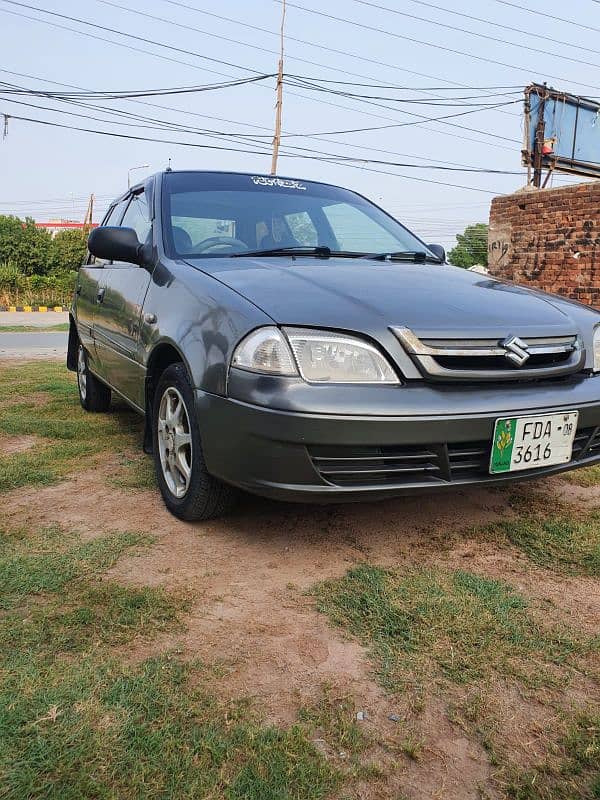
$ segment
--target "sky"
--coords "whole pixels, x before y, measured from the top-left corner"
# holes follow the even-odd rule
[[[519,162],[522,139],[522,88],[533,80],[587,96],[600,96],[600,3],[595,0],[526,0],[527,10],[507,0],[472,0],[458,4],[445,0],[288,0],[285,24],[285,74],[291,85],[284,85],[282,144],[278,174],[333,183],[359,191],[392,213],[425,240],[449,246],[468,223],[487,221],[492,197],[522,188],[527,177]],[[130,172],[133,182],[172,163],[173,169],[209,169],[269,173],[276,81],[271,78],[213,91],[128,100],[89,100],[85,102],[155,118],[135,123],[98,110],[31,96],[17,98],[38,107],[20,105],[0,90],[0,114],[10,114],[5,139],[0,138],[0,211],[43,220],[59,217],[83,220],[90,192],[96,195],[96,221],[112,198],[126,190],[129,168],[150,165]],[[123,91],[214,84],[277,72],[281,3],[273,0],[29,0],[27,6],[0,0],[0,82],[41,90]],[[85,128],[227,148],[223,150],[117,138],[21,121],[18,116]],[[289,152],[314,156],[316,152],[361,159],[339,164],[290,156]],[[485,107],[444,122],[424,122],[422,118],[472,111],[475,104],[511,103],[500,108]],[[508,175],[428,169],[423,164],[509,171]],[[153,129],[164,120],[186,127],[186,132]],[[418,168],[376,164],[375,160],[422,165]],[[554,186],[579,180],[564,175],[553,177]],[[208,136],[206,131],[234,133],[236,137]],[[358,129],[380,128],[353,133],[329,133]],[[73,116],[66,112],[95,116],[97,120]]]

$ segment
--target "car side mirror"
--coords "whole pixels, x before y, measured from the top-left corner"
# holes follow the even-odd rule
[[[443,262],[445,263],[447,259],[446,258],[446,253],[445,249],[442,245],[433,243],[435,244],[427,244],[428,249],[437,257]]]
[[[134,229],[125,227],[107,226],[101,226],[94,229],[88,237],[88,248],[90,253],[99,258],[111,261],[122,261],[142,265],[143,259],[142,245],[139,241]]]

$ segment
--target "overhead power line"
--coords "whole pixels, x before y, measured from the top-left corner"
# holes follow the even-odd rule
[[[375,83],[362,83],[354,81],[347,81],[319,76],[308,76],[287,72],[288,77],[317,81],[325,84],[346,85],[361,88],[368,88],[386,90],[421,92],[426,93],[429,99],[437,99],[433,96],[432,91],[454,92],[459,91],[477,91],[481,94],[464,96],[463,95],[455,96],[450,95],[440,99],[453,99],[457,100],[504,96],[523,90],[523,84],[504,86],[470,86],[466,85],[456,86],[436,86],[418,87],[414,86],[379,82]]]
[[[115,41],[99,35],[69,27],[62,24],[34,17],[19,12],[0,9],[6,13],[20,17],[52,27],[111,44],[125,49],[129,51],[139,52],[163,60],[184,65],[194,69],[198,69],[227,77],[233,77],[223,73],[194,64],[137,47],[127,43]],[[490,143],[466,135],[424,126],[423,129],[434,133],[480,144],[484,144],[501,149],[513,149],[497,143],[498,134],[464,126],[449,122],[440,122],[441,125],[448,126],[469,132],[491,137],[494,141]],[[376,113],[359,112],[353,108],[321,99],[315,99],[315,101],[333,107],[376,118],[391,120],[391,117]],[[391,109],[387,106],[375,102],[369,101],[370,105],[389,110],[398,111],[398,109]],[[406,111],[401,113],[427,120],[425,116]],[[312,99],[305,95],[294,93],[294,95],[305,99]],[[126,37],[130,35],[120,31],[121,36]],[[8,2],[8,0],[0,0],[0,2]],[[513,141],[518,144],[518,140]]]
[[[260,151],[203,144],[195,142],[185,142],[134,135],[68,125],[67,124],[14,115],[10,115],[12,119],[46,126],[72,130],[99,135],[139,141],[144,141],[211,150],[254,154],[261,155],[270,155],[269,151]],[[490,194],[499,194],[494,191],[425,178],[386,171],[376,170],[363,165],[373,163],[385,163],[359,159],[353,159],[361,164],[349,164],[335,160],[330,156],[313,156],[294,153],[280,153],[286,157],[306,159],[339,164],[397,177],[445,186]]]
[[[289,6],[298,10],[338,22],[417,44],[427,47],[443,51],[514,70],[523,71],[531,71],[532,67],[525,67],[500,61],[442,45],[434,41],[427,41],[418,39],[370,25],[302,6],[288,1]],[[592,85],[558,76],[546,72],[544,76],[569,84],[576,84],[587,88],[598,89],[597,85]],[[7,3],[10,0],[2,0]]]
[[[385,11],[396,15],[415,20],[446,29],[484,39],[508,46],[516,47],[522,50],[553,57],[588,66],[600,68],[600,64],[579,59],[571,56],[536,48],[529,44],[527,45],[510,41],[479,32],[473,31],[436,20],[428,19],[394,8],[365,0],[353,0],[351,1],[364,6]]]
[[[429,169],[454,172],[507,175],[521,175],[521,172],[475,167],[459,167],[429,164],[417,164],[405,162],[395,162],[387,160],[368,158],[305,148],[292,147],[296,150],[302,150],[309,154],[286,151],[286,155],[305,159],[328,160],[334,163],[359,162],[363,164],[371,164],[419,169]],[[105,124],[119,124],[131,127],[140,123],[128,123],[109,121],[90,115],[69,111],[60,111],[35,104],[17,101],[20,104],[41,110],[64,114],[81,118],[88,119]],[[194,142],[167,141],[165,143],[219,150],[263,155],[265,152],[251,150],[209,145],[204,145]],[[30,122],[42,122],[49,125],[61,127],[66,127],[50,121],[35,120],[10,114],[13,119],[20,119]],[[138,139],[144,137],[124,135],[114,133],[115,136]],[[96,130],[91,132],[109,134],[111,131],[100,131]],[[253,142],[259,146],[267,146],[262,142]],[[164,142],[160,139],[148,139],[149,141]],[[150,126],[142,125],[141,127],[152,128],[157,126]],[[189,130],[179,130],[183,133],[190,133]],[[202,134],[211,138],[215,138],[209,134]]]
[[[58,93],[44,92],[15,85],[0,81],[0,87],[4,86],[19,90],[19,96],[28,95],[63,103],[70,103],[80,107],[120,116],[140,122],[159,123],[141,126],[160,130],[171,129],[179,132],[192,133],[252,141],[267,137],[266,135],[252,134],[230,131],[219,131],[211,129],[194,127],[168,121],[163,118],[149,117],[110,107],[84,102],[82,100]],[[339,131],[329,131],[318,133],[292,133],[282,134],[282,138],[301,138],[318,139],[322,141],[350,146],[348,143],[319,138],[326,135],[343,134],[417,125],[422,123],[418,120],[404,123],[393,123],[383,126],[375,126],[359,129],[351,129]],[[440,121],[444,119],[475,113],[478,109],[437,117],[424,117],[425,121]],[[6,97],[2,99],[23,105],[32,105],[20,100],[16,100],[12,97]],[[54,111],[54,109],[33,105],[33,107]],[[152,107],[163,108],[154,104],[143,103]],[[9,89],[0,89],[6,94]],[[131,124],[118,122],[114,124]],[[367,147],[363,149],[377,149]],[[82,116],[77,114],[73,116]]]
[[[503,5],[515,8],[522,11],[574,26],[587,31],[592,31],[600,33],[600,28],[599,28],[586,24],[579,23],[569,19],[560,17],[541,11],[527,7],[519,3],[510,2],[509,0],[495,0],[493,1]]]
[[[556,39],[545,35],[537,31],[521,29],[491,20],[479,17],[459,11],[430,3],[423,0],[409,0],[409,2],[425,7],[482,23],[489,26],[522,34],[526,36],[530,41],[531,38],[540,39],[571,48],[596,54],[600,51],[590,48],[584,47],[583,45]],[[594,2],[600,2],[600,0],[594,0]],[[516,7],[522,8],[521,5]],[[355,1],[360,3],[360,0]]]
[[[389,96],[368,95],[349,91],[344,89],[336,89],[329,86],[322,86],[314,79],[296,77],[295,82],[288,80],[287,82],[306,89],[315,90],[346,98],[358,100],[384,100],[390,102],[412,104],[429,105],[439,107],[475,107],[479,110],[483,110],[500,107],[522,101],[520,96],[518,100],[511,100],[499,103],[497,99],[493,102],[480,103],[460,102],[454,102],[453,98],[434,98],[430,99],[424,98],[397,98]],[[503,97],[510,96],[514,98],[518,93],[521,97],[522,92],[503,93]]]
[[[196,28],[192,28],[188,25],[184,25],[175,21],[166,19],[137,9],[133,9],[114,2],[111,0],[99,0],[99,2],[144,17],[189,30],[198,30],[200,33],[207,34],[207,32]],[[492,136],[495,138],[503,138],[486,131],[471,128],[466,129],[487,136]],[[362,100],[365,102],[376,107],[380,107],[390,110],[397,110],[370,100]],[[442,124],[451,125],[458,128],[465,127],[456,124],[443,122]],[[426,121],[428,117],[412,113],[413,116],[419,117]],[[15,2],[15,0],[2,0],[2,2]],[[297,95],[306,99],[306,95]],[[403,111],[403,113],[409,114],[412,112]],[[217,38],[226,38],[228,37],[217,36]],[[216,35],[210,33],[207,35]],[[278,0],[281,4],[282,0]],[[512,140],[518,143],[517,140]]]
[[[351,144],[338,140],[300,133],[287,133],[288,137],[296,136],[330,144],[337,144],[345,147],[388,155],[438,163],[454,166],[470,166],[464,164],[435,158],[397,152],[375,147],[371,145]],[[139,100],[127,100],[126,102],[158,109],[162,111],[168,110],[186,116],[215,120],[237,125],[237,121],[196,112]],[[34,75],[20,73],[0,68],[0,73],[5,73],[32,80],[38,80],[65,88],[84,90],[83,87],[50,81],[46,78]],[[271,138],[271,134],[246,133],[235,134],[239,139],[248,140],[266,138]],[[123,116],[129,112],[113,109],[86,104],[84,107],[107,110]],[[203,132],[213,134],[220,134],[224,132],[210,129],[186,128],[198,132]],[[258,130],[271,130],[267,127],[246,122],[244,126]],[[147,121],[157,121],[156,118],[130,114],[132,118]],[[187,127],[173,122],[173,128],[177,129]],[[160,121],[167,124],[165,118],[161,117]]]
[[[371,126],[330,131],[324,131],[307,134],[301,134],[305,136],[316,136],[333,135],[350,134],[375,131],[418,125],[424,122],[441,122],[450,119],[475,113],[482,109],[472,109],[470,110],[456,113],[439,117],[423,117],[422,121],[400,122],[377,126]],[[508,101],[497,105],[497,107],[502,107],[513,104],[521,101]],[[496,137],[509,142],[516,141],[506,137],[498,136]],[[284,137],[295,137],[299,134],[283,134]]]
[[[106,100],[117,99],[132,99],[146,97],[187,94],[199,93],[241,86],[251,83],[255,83],[275,76],[275,72],[215,84],[173,87],[163,89],[106,91],[51,92],[47,90],[35,90],[20,88],[3,89],[4,93],[17,94],[32,94],[52,98],[65,98],[100,99]]]
[[[387,70],[391,69],[419,77],[432,79],[459,88],[467,88],[465,84],[450,80],[444,77],[420,72],[395,64],[365,56],[356,52],[350,52],[332,47],[319,41],[302,39],[288,34],[286,39],[306,47],[316,48],[321,52],[327,52],[383,67]],[[161,0],[170,5],[201,14],[205,16],[259,32],[264,35],[277,36],[277,33],[238,19],[221,15],[178,0]],[[287,60],[294,60],[325,68],[328,73],[332,70],[355,77],[361,77],[376,81],[377,79],[327,64],[307,60],[299,56],[289,55]],[[228,39],[244,46],[265,50],[259,46],[236,40]],[[511,112],[500,109],[499,113],[512,116]],[[426,91],[429,87],[423,87],[419,90]],[[208,35],[216,36],[216,34],[209,33]],[[275,51],[265,51],[273,53]]]
[[[257,74],[262,74],[257,70],[231,62],[204,55],[203,54],[181,48],[145,37],[130,33],[125,34],[117,29],[95,23],[72,16],[63,14],[33,5],[20,2],[17,0],[2,0],[0,1],[11,5],[36,11],[69,21],[74,22],[97,29],[119,35],[126,35],[127,37],[144,43],[162,47],[186,55],[192,55],[198,58]]]

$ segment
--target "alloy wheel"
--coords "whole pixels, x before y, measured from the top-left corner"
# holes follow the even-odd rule
[[[190,424],[187,410],[183,397],[175,387],[168,387],[162,395],[158,412],[158,443],[160,460],[163,476],[170,491],[175,497],[180,498],[184,496],[188,490],[191,477],[192,465],[192,441]]]
[[[77,368],[77,376],[79,392],[82,402],[86,402],[87,392],[87,368],[84,349],[82,345],[79,345],[78,351]]]

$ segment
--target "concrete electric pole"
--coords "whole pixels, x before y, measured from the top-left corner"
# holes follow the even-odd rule
[[[286,0],[282,0],[282,14],[280,32],[280,56],[278,64],[278,71],[276,91],[276,103],[275,130],[273,140],[273,146],[271,170],[271,174],[275,175],[277,171],[277,165],[281,134],[282,109],[283,93],[283,69],[284,47],[284,29],[286,10]]]

